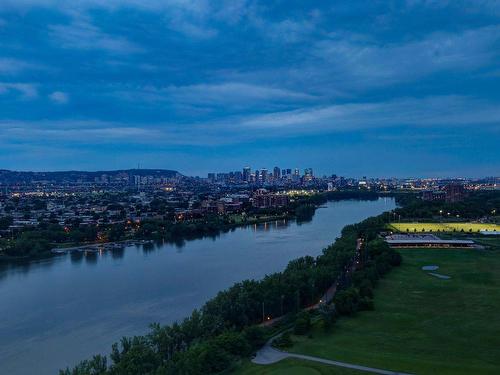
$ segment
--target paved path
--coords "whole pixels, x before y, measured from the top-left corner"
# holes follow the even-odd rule
[[[272,342],[283,334],[283,332],[271,338],[257,353],[255,357],[252,360],[253,363],[263,365],[273,364],[286,358],[294,358],[312,361],[334,366],[336,366],[358,370],[377,374],[388,375],[411,375],[406,373],[392,371],[369,367],[337,361],[311,356],[286,352],[278,350],[272,347]],[[355,271],[357,267],[361,248],[363,243],[363,239],[357,239],[356,256],[349,267],[344,270],[348,273]],[[338,284],[338,279],[321,298],[321,303],[329,303],[334,297],[336,293]],[[284,317],[279,317],[262,323],[261,326],[270,326],[282,319]],[[318,309],[319,303],[308,307],[304,310]]]
[[[327,304],[331,302],[336,294],[340,279],[340,275],[325,293],[324,293],[319,302],[302,309],[305,311],[313,310],[319,308],[320,304],[325,303]],[[350,273],[352,274],[357,268],[359,264],[359,260],[361,248],[363,244],[363,239],[359,238],[358,237],[357,241],[355,257],[352,261],[350,266],[346,267],[344,271],[344,275]],[[266,320],[259,324],[260,326],[267,327],[272,326],[282,320],[286,316],[281,316]]]
[[[252,359],[252,362],[257,364],[264,365],[272,364],[287,358],[294,358],[312,361],[334,366],[336,366],[384,375],[411,375],[404,373],[363,366],[342,362],[325,359],[317,357],[293,353],[283,352],[272,347],[271,344],[276,337],[267,342],[256,354],[255,358]]]

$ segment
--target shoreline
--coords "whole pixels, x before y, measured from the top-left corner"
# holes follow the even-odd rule
[[[261,224],[271,222],[278,220],[295,220],[303,222],[309,221],[315,213],[317,209],[325,207],[325,203],[339,201],[349,200],[364,201],[390,197],[395,195],[382,192],[375,193],[357,192],[352,196],[352,192],[322,192],[307,198],[296,207],[290,207],[293,212],[287,211],[279,215],[271,216],[262,215],[262,217],[252,218],[248,218],[244,222],[234,223],[229,223],[222,225],[214,231],[201,234],[183,234],[176,238],[150,236],[142,238],[128,238],[117,241],[74,244],[65,248],[63,243],[61,247],[56,246],[46,252],[24,256],[0,255],[0,264],[5,264],[28,263],[32,261],[55,257],[76,251],[85,251],[98,252],[99,250],[94,248],[101,246],[106,247],[113,246],[120,243],[130,241],[134,242],[145,241],[151,243],[162,240],[171,242],[186,241],[213,236],[217,236],[224,232],[249,225]],[[314,206],[314,211],[310,217],[298,218],[295,211],[297,207],[302,206]],[[100,249],[103,250],[113,250],[111,249]]]

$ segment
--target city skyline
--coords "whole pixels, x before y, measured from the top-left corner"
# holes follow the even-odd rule
[[[343,175],[332,171],[324,173],[317,172],[315,168],[311,167],[295,166],[290,168],[290,165],[268,167],[264,166],[258,167],[251,167],[249,164],[239,168],[227,170],[214,169],[199,175],[185,173],[175,168],[142,168],[138,166],[135,168],[113,169],[79,170],[18,170],[0,169],[0,173],[19,174],[27,174],[32,178],[37,176],[30,174],[37,174],[41,176],[53,174],[66,174],[70,175],[87,174],[98,177],[107,176],[108,173],[115,174],[119,173],[134,176],[134,174],[146,175],[150,174],[154,175],[161,172],[165,172],[189,178],[199,178],[211,180],[215,180],[228,177],[233,177],[248,182],[256,176],[262,178],[263,171],[270,180],[275,179],[280,179],[286,177],[298,177],[302,178],[307,176],[321,179],[326,178],[340,178],[356,180],[398,180],[402,181],[407,180],[419,180],[423,181],[428,180],[457,180],[455,181],[466,180],[499,179],[500,176],[496,175],[468,176],[469,175],[451,176],[415,176],[373,175],[365,174],[355,175],[349,174]]]
[[[385,2],[327,4],[320,2],[204,1],[106,1],[82,0],[70,5],[56,0],[6,0],[0,6],[0,168],[18,170],[78,170],[123,169],[140,164],[147,168],[174,168],[187,175],[203,175],[215,169],[235,170],[250,160],[255,165],[266,165],[270,159],[277,165],[311,165],[319,175],[333,173],[346,176],[447,177],[496,175],[500,167],[497,149],[500,127],[499,22],[500,8],[496,2],[435,2],[403,1],[390,5]]]

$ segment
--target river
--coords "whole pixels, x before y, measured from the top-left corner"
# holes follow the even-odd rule
[[[334,241],[344,226],[395,208],[393,198],[382,198],[374,201],[349,200],[329,203],[317,210],[312,220],[301,224],[291,221],[279,221],[234,229],[215,238],[206,238],[189,241],[182,244],[162,244],[149,249],[134,245],[123,250],[89,256],[70,254],[27,264],[0,268],[0,374],[19,375],[48,375],[57,374],[58,369],[70,366],[95,354],[109,352],[111,344],[123,336],[146,333],[150,322],[169,323],[183,318],[221,290],[230,286],[235,282],[250,278],[260,278],[269,273],[282,270],[290,260],[305,255],[319,255],[322,249]]]

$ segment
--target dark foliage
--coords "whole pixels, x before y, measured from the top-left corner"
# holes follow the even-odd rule
[[[306,311],[302,311],[297,314],[294,325],[294,333],[297,335],[304,335],[308,333],[311,327],[311,321],[309,313]]]

